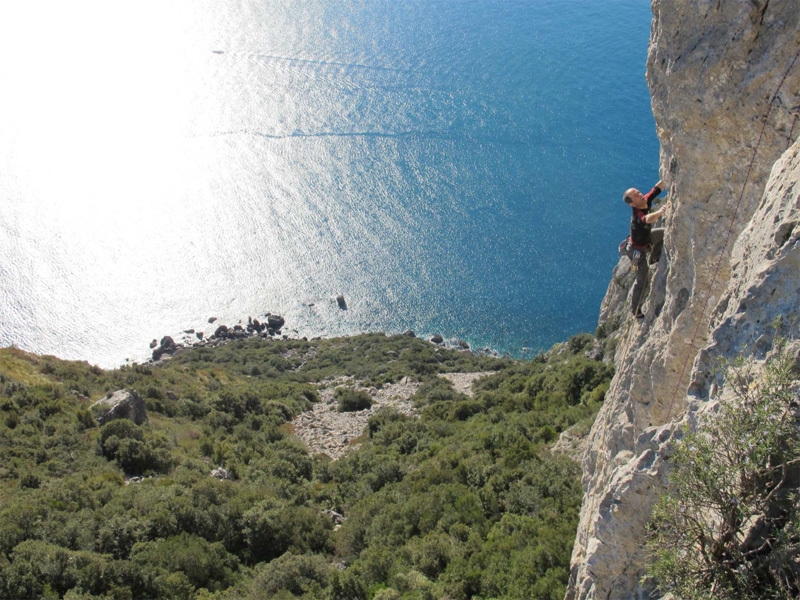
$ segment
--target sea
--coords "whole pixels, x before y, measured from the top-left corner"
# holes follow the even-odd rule
[[[130,3],[78,0],[71,2],[5,3],[0,12],[0,345],[110,367],[148,360],[151,341],[169,335],[179,342],[270,313],[285,317],[284,333],[292,337],[336,336],[371,331],[442,337],[516,357],[530,356],[579,332],[593,331],[630,214],[620,197],[627,187],[649,188],[658,178],[659,148],[644,74],[652,14],[648,0],[144,0]]]

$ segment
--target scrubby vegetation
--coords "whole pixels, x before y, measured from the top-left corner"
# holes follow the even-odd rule
[[[800,534],[800,442],[798,402],[798,381],[800,374],[796,360],[779,341],[777,353],[767,361],[764,375],[756,375],[750,363],[739,361],[727,370],[726,384],[735,397],[721,404],[718,414],[704,420],[677,444],[672,458],[673,468],[669,478],[669,491],[654,509],[648,546],[653,558],[648,571],[662,590],[687,600],[703,598],[738,599],[796,598],[800,592],[800,566],[798,562]]]
[[[215,349],[195,348],[157,366],[135,365],[107,371],[82,363],[30,355],[11,348],[0,353],[0,598],[187,598],[370,599],[563,598],[581,496],[578,464],[548,450],[561,431],[576,424],[586,428],[600,406],[611,375],[610,366],[583,356],[592,336],[582,336],[529,363],[444,350],[412,337],[372,334],[332,340],[236,341]],[[420,418],[383,410],[371,418],[360,447],[337,462],[309,454],[292,433],[290,420],[319,400],[318,389],[345,375],[375,388],[407,377],[422,384],[414,399]],[[93,401],[121,388],[134,389],[146,400],[149,419],[143,426],[119,419],[98,427],[88,408]],[[458,393],[439,373],[493,371],[476,384],[474,398]],[[342,410],[357,410],[366,399],[346,390],[337,393]],[[228,480],[209,476],[214,468],[224,467]]]

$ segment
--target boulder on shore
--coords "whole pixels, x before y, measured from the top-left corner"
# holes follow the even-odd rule
[[[115,392],[91,405],[90,410],[100,425],[116,419],[128,419],[134,422],[135,424],[140,425],[148,420],[145,403],[135,390],[127,389],[123,389]]]
[[[267,316],[267,324],[270,329],[276,332],[279,332],[285,324],[285,320],[282,316],[278,315],[273,315],[271,314]]]
[[[180,348],[170,336],[166,336],[161,339],[159,347],[153,350],[152,357],[155,361],[161,359],[163,355],[172,355]]]
[[[264,331],[268,327],[257,319],[248,318],[247,331],[251,333],[253,332],[260,333]]]

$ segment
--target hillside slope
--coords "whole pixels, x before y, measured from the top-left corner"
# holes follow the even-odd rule
[[[255,337],[180,351],[168,360],[107,371],[83,363],[30,354],[11,348],[0,352],[0,598],[46,598],[283,599],[327,600],[497,597],[554,599],[563,597],[581,497],[579,464],[551,448],[559,434],[575,425],[586,432],[601,403],[613,370],[592,349],[592,336],[584,333],[532,361],[475,356],[409,337],[368,334],[345,338],[305,341]],[[107,412],[92,405],[107,401],[128,401],[137,409],[126,418],[97,422]]]

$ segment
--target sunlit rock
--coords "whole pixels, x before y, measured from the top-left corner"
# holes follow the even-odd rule
[[[665,250],[652,276],[643,309],[647,317],[639,324],[625,310],[629,284],[622,262],[618,265],[601,310],[601,323],[619,315],[615,353],[616,373],[589,438],[589,446],[583,458],[584,499],[573,555],[567,599],[641,599],[658,597],[650,582],[642,580],[647,559],[643,547],[650,510],[664,489],[668,465],[664,457],[671,440],[684,424],[691,425],[709,405],[709,392],[717,382],[709,367],[718,359],[754,349],[757,359],[770,350],[773,318],[781,314],[787,324],[800,312],[797,284],[800,262],[797,226],[800,179],[797,120],[800,103],[800,12],[794,2],[701,2],[685,0],[654,0],[647,76],[661,149],[660,172],[668,187]]]
[[[129,419],[139,426],[148,420],[145,403],[135,390],[126,389],[116,391],[111,395],[104,398],[91,405],[90,409],[96,420],[101,425],[116,419]]]

